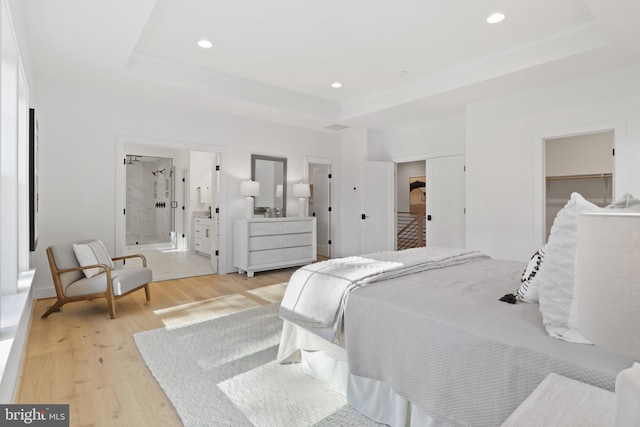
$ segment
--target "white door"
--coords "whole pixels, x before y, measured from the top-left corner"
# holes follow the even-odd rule
[[[317,169],[317,164],[313,174],[313,196],[312,215],[316,217],[317,231],[317,252],[319,256],[330,257],[330,225],[331,223],[330,218],[331,212],[329,211],[330,205],[330,194],[331,188],[330,169],[330,165],[322,165],[322,169]]]
[[[463,155],[426,159],[426,208],[427,220],[426,224],[427,246],[434,246],[466,248],[465,198],[465,159]]]
[[[363,187],[361,204],[362,208],[361,219],[361,253],[367,253],[388,250],[394,250],[396,245],[395,232],[395,164],[391,162],[366,162],[363,174]]]

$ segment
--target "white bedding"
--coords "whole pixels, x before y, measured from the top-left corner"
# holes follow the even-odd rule
[[[358,256],[328,260],[302,267],[293,274],[290,280],[280,308],[280,317],[306,327],[331,342],[340,343],[343,315],[349,294],[357,288],[376,282],[428,270],[455,265],[487,257],[479,252],[461,249],[429,247],[412,249],[401,251],[388,251]]]
[[[345,312],[344,327],[347,360],[351,374],[383,382],[417,408],[445,425],[467,425],[490,426],[499,425],[551,371],[556,373],[612,391],[617,373],[631,365],[631,361],[598,347],[569,343],[550,338],[545,332],[537,304],[508,304],[498,301],[501,296],[516,289],[524,263],[483,259],[451,267],[431,270],[392,279],[356,289],[349,298]],[[327,351],[315,340],[289,334],[288,339],[283,330],[282,357],[290,356],[295,348]],[[337,360],[346,359],[334,345]]]

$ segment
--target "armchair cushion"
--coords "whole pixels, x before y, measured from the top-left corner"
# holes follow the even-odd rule
[[[53,258],[54,258],[57,269],[62,270],[81,267],[74,252],[71,244],[57,244],[50,247]],[[59,278],[62,289],[65,289],[70,284],[85,277],[82,271],[72,271],[59,274]]]
[[[114,270],[115,266],[104,245],[100,240],[96,241],[91,241],[79,244],[73,244],[73,250],[80,265],[84,267],[89,265],[104,264]],[[104,271],[101,268],[83,269],[84,274],[88,279]]]
[[[152,281],[152,270],[145,267],[132,267],[128,268],[122,268],[111,271],[113,291],[114,296],[122,295],[128,292]],[[65,296],[70,297],[93,294],[107,291],[107,277],[106,273],[102,272],[89,278],[82,278],[68,285],[64,290]]]

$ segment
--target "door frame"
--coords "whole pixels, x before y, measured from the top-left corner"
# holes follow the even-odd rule
[[[165,140],[124,135],[117,135],[115,147],[116,154],[115,161],[115,241],[115,252],[117,257],[124,254],[125,246],[126,224],[124,212],[126,205],[126,171],[122,162],[126,155],[125,144],[145,145],[151,148],[161,148],[175,150],[208,152],[219,153],[219,164],[223,164],[224,155],[227,149],[223,146],[185,141]],[[221,165],[218,197],[219,195],[218,205],[220,209],[219,220],[220,227],[218,244],[221,249],[218,261],[218,274],[227,274],[227,258],[230,254],[226,252],[228,236],[227,227],[228,220],[227,213],[227,194],[226,175]],[[185,235],[189,230],[184,230]]]
[[[613,144],[616,154],[613,159],[612,199],[615,200],[622,191],[617,184],[621,182],[628,182],[627,178],[620,179],[617,172],[624,170],[619,164],[627,153],[626,134],[626,124],[624,120],[580,125],[541,132],[534,137],[533,168],[533,204],[534,210],[533,221],[534,243],[535,247],[541,247],[546,237],[546,184],[545,145],[547,140],[611,131],[614,133]]]
[[[309,172],[311,164],[315,164],[328,165],[332,174],[330,198],[329,202],[332,209],[329,224],[329,238],[332,243],[329,252],[330,256],[334,256],[336,252],[336,225],[338,217],[337,212],[339,212],[338,200],[337,196],[339,185],[339,180],[338,165],[334,159],[324,158],[319,157],[305,156],[304,161],[304,182],[309,183]]]

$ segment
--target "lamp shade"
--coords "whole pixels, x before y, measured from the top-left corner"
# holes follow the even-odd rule
[[[256,181],[242,181],[240,187],[240,194],[244,196],[258,196],[260,193],[260,183]]]
[[[275,197],[282,197],[283,195],[283,186],[282,184],[278,184],[276,187],[276,190]]]
[[[299,184],[294,184],[293,187],[293,193],[294,197],[305,198],[311,197],[310,196],[310,185],[301,183]]]
[[[594,343],[636,361],[640,361],[640,214],[630,213],[592,213],[578,215],[577,226],[577,241],[574,288],[574,296],[577,307],[577,325],[580,332],[588,339]]]

